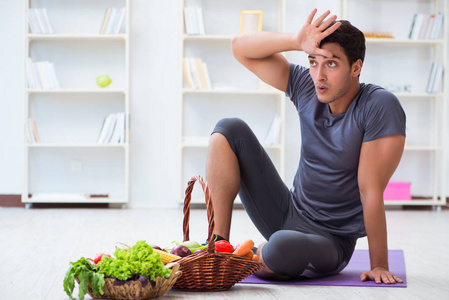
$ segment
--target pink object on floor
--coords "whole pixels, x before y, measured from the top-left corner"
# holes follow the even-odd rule
[[[411,186],[409,182],[389,182],[384,192],[384,199],[385,201],[392,200],[399,200],[408,201],[412,199],[411,196]]]

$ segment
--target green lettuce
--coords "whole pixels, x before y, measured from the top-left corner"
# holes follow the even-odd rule
[[[98,268],[98,272],[107,276],[116,278],[120,280],[126,280],[130,278],[132,274],[136,274],[149,277],[150,279],[154,281],[155,277],[168,278],[172,270],[163,267],[164,265],[161,260],[159,253],[153,254],[153,248],[144,241],[138,241],[134,246],[128,249],[121,249],[117,248],[114,253],[115,258],[103,256],[102,260],[97,264]]]

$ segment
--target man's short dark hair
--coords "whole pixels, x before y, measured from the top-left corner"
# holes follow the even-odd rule
[[[366,50],[364,33],[352,25],[349,21],[345,20],[340,20],[332,23],[329,27],[337,22],[341,22],[340,27],[334,32],[322,40],[320,44],[320,49],[324,44],[331,43],[336,43],[340,45],[344,51],[348,59],[350,66],[360,58],[363,63],[364,59]]]

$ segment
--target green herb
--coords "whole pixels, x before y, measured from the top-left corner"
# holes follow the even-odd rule
[[[72,296],[75,283],[75,278],[78,278],[80,280],[79,289],[79,296],[80,300],[83,300],[86,293],[87,293],[89,284],[93,285],[92,286],[92,290],[93,294],[98,295],[100,294],[103,295],[103,291],[102,289],[105,283],[103,274],[97,273],[98,268],[83,257],[81,259],[75,262],[70,262],[71,265],[66,274],[64,280],[64,289],[68,296],[72,299],[74,298]]]
[[[171,270],[163,267],[164,265],[161,260],[159,253],[153,254],[153,248],[144,241],[138,241],[134,246],[128,249],[121,249],[117,248],[114,254],[116,258],[103,256],[102,260],[97,264],[98,272],[107,276],[116,278],[120,280],[126,280],[130,278],[132,274],[136,274],[149,277],[150,279],[154,281],[156,277],[169,278]]]

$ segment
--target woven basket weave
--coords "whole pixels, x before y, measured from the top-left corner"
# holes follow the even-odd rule
[[[188,182],[188,186],[185,193],[183,231],[184,241],[189,241],[189,224],[191,195],[195,181],[200,183],[204,192],[207,209],[208,227],[208,246],[206,251],[198,254],[193,254],[175,261],[180,264],[182,275],[175,283],[174,288],[183,290],[196,291],[222,291],[227,290],[240,281],[250,275],[263,268],[262,264],[245,257],[228,253],[215,252],[215,243],[213,239],[213,235],[215,226],[214,219],[214,214],[209,187],[205,181],[199,176],[195,176]]]
[[[105,284],[103,288],[104,295],[94,295],[92,292],[92,287],[89,283],[88,293],[92,298],[99,299],[128,299],[141,300],[155,298],[163,295],[172,288],[177,279],[181,276],[182,273],[179,269],[180,265],[177,263],[171,263],[164,266],[168,268],[172,269],[169,279],[156,277],[154,282],[149,282],[144,288],[139,280],[131,281],[129,285],[126,283],[119,286],[114,286],[113,284],[115,280],[114,278],[105,278]]]

